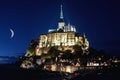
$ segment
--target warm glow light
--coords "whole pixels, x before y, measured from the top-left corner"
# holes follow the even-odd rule
[[[71,67],[69,66],[66,67],[66,72],[72,73],[71,72]]]
[[[93,66],[99,66],[99,63],[94,63]]]
[[[52,71],[56,71],[56,65],[51,65],[51,69]]]

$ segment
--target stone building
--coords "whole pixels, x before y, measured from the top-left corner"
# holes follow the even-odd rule
[[[61,4],[60,16],[60,20],[58,22],[58,28],[56,29],[49,29],[47,34],[43,34],[39,36],[39,39],[37,47],[35,49],[35,55],[39,56],[43,53],[47,53],[51,47],[56,46],[57,46],[59,50],[71,50],[71,52],[74,52],[73,46],[76,45],[82,46],[81,47],[83,51],[86,51],[89,47],[89,43],[85,35],[86,34],[80,35],[76,32],[76,30],[75,26],[74,26],[70,24],[66,24],[64,20],[62,5]],[[28,55],[27,53],[26,55]]]

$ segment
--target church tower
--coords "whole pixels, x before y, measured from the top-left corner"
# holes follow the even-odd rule
[[[63,6],[61,5],[60,15],[60,19],[58,23],[58,30],[61,29],[63,30],[65,25],[63,13]]]

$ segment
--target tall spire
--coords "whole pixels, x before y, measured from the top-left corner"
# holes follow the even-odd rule
[[[63,19],[64,18],[63,13],[63,8],[62,7],[63,7],[61,3],[61,7],[60,15],[60,19]]]
[[[62,7],[64,6],[61,5],[60,15],[60,19],[58,23],[58,30],[62,29],[64,32],[65,21],[64,23],[63,11]]]

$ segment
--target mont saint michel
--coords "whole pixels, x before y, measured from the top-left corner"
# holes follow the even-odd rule
[[[92,70],[99,69],[103,69],[103,67],[107,67],[111,66],[111,60],[106,58],[106,56],[102,50],[100,51],[94,50],[96,49],[91,48],[88,40],[85,34],[86,33],[80,34],[79,35],[75,26],[69,23],[67,24],[64,18],[63,4],[62,6],[61,4],[60,9],[60,16],[58,20],[58,27],[57,25],[56,29],[48,29],[48,32],[44,34],[44,33],[39,36],[38,39],[32,40],[25,55],[25,58],[22,58],[22,62],[20,66],[21,67],[27,69],[29,69],[34,68],[32,69],[39,68],[45,70],[51,71],[55,71],[73,73],[74,71],[81,70],[89,70],[94,69]],[[115,61],[119,62],[119,60],[115,59]]]

